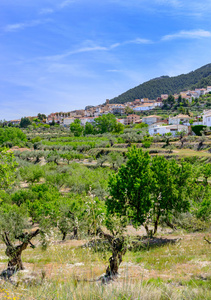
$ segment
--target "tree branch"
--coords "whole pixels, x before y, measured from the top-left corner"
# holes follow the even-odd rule
[[[205,237],[204,236],[204,240],[210,244],[211,244],[211,241],[210,241]]]

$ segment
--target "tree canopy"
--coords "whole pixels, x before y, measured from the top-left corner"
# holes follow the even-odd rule
[[[110,195],[106,202],[108,210],[111,214],[116,214],[120,216],[127,216],[133,224],[135,226],[139,226],[151,220],[154,224],[154,233],[156,233],[158,224],[160,217],[170,218],[175,211],[180,212],[187,211],[189,207],[189,196],[191,193],[191,187],[192,169],[190,164],[185,162],[177,163],[174,159],[168,160],[161,156],[150,157],[148,152],[132,147],[127,154],[128,159],[125,165],[122,165],[119,169],[117,173],[110,176],[109,185],[109,191]]]
[[[29,118],[25,117],[23,117],[22,119],[21,117],[20,127],[25,128],[32,124]]]
[[[10,147],[15,145],[20,146],[26,142],[27,142],[27,138],[25,132],[24,134],[20,128],[10,127],[6,127],[4,128],[0,128],[0,145],[10,146],[8,147]]]
[[[108,113],[110,114],[105,114],[97,118],[95,118],[94,126],[97,132],[102,134],[106,132],[112,132],[115,128],[117,121],[116,122],[116,117],[112,114]]]
[[[0,190],[2,190],[9,187],[13,182],[15,174],[15,169],[16,171],[17,164],[12,153],[9,153],[5,150],[0,150]]]
[[[81,135],[83,131],[84,130],[82,124],[81,126],[81,121],[79,119],[75,119],[73,123],[70,124],[70,130],[74,135],[74,136],[78,137],[81,136]]]

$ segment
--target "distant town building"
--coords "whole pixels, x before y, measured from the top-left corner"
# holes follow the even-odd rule
[[[211,110],[206,110],[208,111],[204,111],[203,114],[203,125],[211,127]]]
[[[180,114],[178,115],[173,117],[169,117],[169,125],[177,125],[183,123],[189,123],[189,121],[191,118],[191,117],[187,115]]]
[[[188,126],[182,125],[170,125],[164,126],[158,125],[160,126],[152,127],[148,128],[149,134],[152,135],[158,134],[163,135],[167,133],[171,133],[174,137],[175,136],[177,132],[181,131],[185,131],[187,134],[189,131],[189,130]]]
[[[162,118],[161,116],[153,115],[149,115],[151,116],[142,117],[142,122],[143,122],[149,125],[153,124],[161,120]]]

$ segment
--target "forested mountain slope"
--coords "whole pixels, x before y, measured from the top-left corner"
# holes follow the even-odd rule
[[[174,77],[164,76],[150,80],[141,84],[110,100],[110,103],[123,103],[133,101],[136,99],[144,98],[155,99],[162,94],[171,94],[178,93],[182,91],[190,89],[207,87],[207,85],[211,85],[211,64],[208,64],[200,68],[187,74],[183,74]]]

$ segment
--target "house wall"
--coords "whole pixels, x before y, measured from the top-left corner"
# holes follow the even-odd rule
[[[63,125],[66,126],[67,126],[74,122],[74,118],[65,118],[63,121]]]
[[[211,125],[211,113],[210,115],[204,116],[203,117],[203,125],[205,125],[210,127]]]
[[[163,135],[170,132],[174,137],[176,134],[176,132],[184,130],[187,134],[188,132],[188,126],[184,126],[180,125],[181,126],[176,127],[172,125],[173,126],[169,125],[171,126],[159,126],[152,128],[154,127],[149,128],[149,133],[150,135],[159,134]]]

